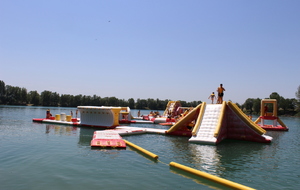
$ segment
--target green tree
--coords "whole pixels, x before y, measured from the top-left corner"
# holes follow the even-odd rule
[[[101,106],[101,97],[96,95],[92,95],[94,96],[91,98],[91,104],[94,106]]]
[[[85,94],[82,98],[82,105],[87,106],[91,106],[92,104],[92,97],[90,96],[85,96]]]
[[[83,105],[82,102],[82,97],[83,97],[80,93],[78,96],[77,94],[74,98],[74,101],[72,106],[75,107]]]
[[[136,109],[147,109],[147,101],[144,99],[139,99],[138,97],[136,105]]]
[[[36,106],[40,105],[40,96],[38,92],[36,91],[31,91],[28,93],[29,103],[30,103]]]
[[[70,95],[69,100],[70,98],[69,103],[69,107],[77,107],[74,102],[75,102],[75,98],[74,95]]]
[[[251,115],[253,111],[254,99],[253,98],[249,98],[245,101],[244,106],[244,108],[246,109],[247,113],[248,111]]]
[[[58,93],[54,92],[52,92],[51,95],[51,104],[49,105],[54,106],[59,106],[60,104],[60,95]]]
[[[0,104],[3,104],[5,101],[6,92],[5,83],[4,81],[0,80]]]
[[[164,110],[165,108],[164,101],[162,101],[157,98],[156,101],[157,107],[156,105],[157,109],[158,110]]]
[[[21,88],[19,87],[15,87],[10,85],[6,85],[6,103],[10,105],[20,105],[21,95]]]
[[[5,88],[5,93],[6,91],[5,98],[5,103],[7,104],[11,104],[15,103],[15,93],[13,88],[14,87],[10,85],[6,85]]]
[[[60,97],[60,105],[63,107],[70,107],[71,105],[71,95],[69,94],[62,94]]]
[[[191,106],[191,104],[185,101],[181,100],[180,102],[182,107],[187,107]]]
[[[282,115],[283,114],[292,114],[293,116],[296,106],[296,101],[297,103],[296,99],[286,99],[282,98],[281,102],[281,106],[280,107],[283,111]]]
[[[297,100],[297,104],[296,109],[299,113],[300,111],[300,85],[299,85],[295,94]]]
[[[297,99],[298,99],[299,102],[300,100],[300,85],[299,85],[297,90],[295,94]]]
[[[128,101],[124,99],[116,99],[119,101],[117,101],[118,103],[119,104],[114,106],[127,107],[128,105]]]
[[[195,107],[202,103],[201,101],[193,101],[188,104],[190,108],[191,107]]]
[[[108,100],[108,105],[111,106],[118,106],[119,104],[119,100],[115,97],[109,97]]]
[[[109,97],[105,97],[101,99],[101,105],[105,106],[109,106]]]
[[[60,101],[60,97],[58,93],[45,90],[41,94],[41,105],[46,106],[59,106]]]
[[[128,99],[128,106],[132,109],[136,108],[135,107],[135,100],[133,98],[129,98],[131,99]]]
[[[277,108],[279,109],[281,105],[281,100],[283,100],[283,98],[276,92],[272,92],[269,96],[270,99],[276,99],[277,101]],[[268,105],[269,110],[273,110],[273,104],[269,104],[271,105]]]
[[[281,96],[276,92],[272,92],[269,96],[270,99],[276,99],[278,104],[280,104]]]
[[[51,96],[52,92],[50,91],[45,90],[45,92],[44,90],[41,94],[41,105],[44,106],[50,106],[51,104]]]
[[[26,105],[28,102],[28,96],[27,89],[25,88],[21,88],[20,97],[21,95],[20,99],[20,103],[23,105]]]
[[[253,109],[254,113],[259,114],[260,113],[261,103],[261,99],[259,98],[257,98],[253,100]]]
[[[163,109],[160,110],[165,110],[165,109],[167,105],[170,100],[168,99],[166,99],[160,102],[162,102]]]
[[[152,110],[157,110],[157,104],[155,100],[151,98],[148,98],[147,101],[147,107]]]

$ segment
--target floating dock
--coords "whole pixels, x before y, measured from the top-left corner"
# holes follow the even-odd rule
[[[126,148],[126,143],[122,138],[116,131],[107,130],[104,130],[100,131],[95,131],[93,137],[90,144],[92,146],[90,147],[108,148]]]
[[[155,134],[166,134],[167,130],[163,129],[149,128],[132,127],[126,126],[119,126],[114,129],[110,129],[107,131],[114,131],[118,133],[118,134],[122,136],[125,135],[144,134],[146,133]]]

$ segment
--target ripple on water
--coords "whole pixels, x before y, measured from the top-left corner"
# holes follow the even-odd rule
[[[44,116],[45,108],[41,109],[16,109],[4,110],[0,108],[0,177],[0,189],[12,189],[16,190],[25,189],[90,189],[142,189],[191,189],[218,189],[215,187],[209,188],[212,184],[185,173],[170,169],[168,164],[173,161],[257,189],[296,189],[300,186],[298,180],[300,176],[298,162],[300,155],[299,140],[300,130],[299,121],[294,118],[281,118],[290,128],[290,132],[267,132],[274,139],[271,144],[266,144],[226,140],[216,146],[192,144],[188,142],[188,138],[153,134],[125,136],[123,138],[158,155],[160,160],[156,162],[147,158],[131,148],[124,150],[92,150],[89,145],[95,129],[81,128],[75,128],[67,126],[32,123],[31,119],[40,115]],[[138,127],[161,127],[163,126],[144,124]],[[53,113],[61,111],[60,109],[51,108]]]

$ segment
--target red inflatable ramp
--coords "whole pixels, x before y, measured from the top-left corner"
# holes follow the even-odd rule
[[[126,148],[126,144],[125,142],[120,135],[116,132],[111,130],[106,130],[108,131],[95,131],[91,143],[91,147],[108,148]]]

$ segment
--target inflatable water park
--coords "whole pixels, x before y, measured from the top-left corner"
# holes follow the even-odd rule
[[[247,115],[235,104],[229,101],[225,101],[221,104],[208,104],[204,102],[195,107],[181,107],[180,101],[170,101],[162,115],[151,111],[149,115],[145,115],[133,117],[129,107],[90,106],[77,106],[76,115],[73,119],[73,112],[69,115],[63,113],[52,116],[49,109],[46,112],[46,118],[32,119],[35,122],[71,125],[75,126],[92,127],[102,129],[94,131],[90,144],[91,148],[96,148],[105,149],[112,148],[125,149],[129,146],[145,156],[154,160],[157,160],[159,156],[140,147],[122,138],[127,135],[134,135],[150,133],[155,134],[182,136],[189,137],[188,141],[192,143],[201,144],[216,145],[225,139],[230,139],[263,143],[271,143],[272,137],[266,135],[267,130],[280,131],[288,131],[288,129],[280,119],[277,114],[277,104],[276,100],[270,99],[265,99],[261,101],[261,114],[256,121],[252,121],[252,118]],[[214,182],[233,189],[253,189],[251,188],[192,168],[174,162],[170,162],[169,166]],[[155,124],[170,125],[169,129],[150,128],[138,127],[138,124],[144,123]],[[121,124],[129,124],[130,126],[119,125]],[[78,111],[80,116],[78,118]]]
[[[194,143],[215,145],[226,139],[230,139],[266,143],[272,142],[272,137],[266,135],[266,130],[270,130],[287,131],[288,129],[281,120],[277,117],[277,104],[276,100],[270,99],[264,99],[261,103],[263,108],[260,116],[255,122],[250,118],[235,104],[229,101],[225,101],[221,104],[207,104],[205,101],[194,108],[185,108],[180,106],[180,101],[170,101],[162,115],[155,114],[151,113],[146,116],[133,117],[129,107],[90,106],[78,106],[75,119],[72,115],[67,115],[63,113],[53,116],[48,109],[46,113],[46,118],[33,119],[34,122],[71,125],[76,126],[93,127],[107,130],[96,131],[90,146],[109,147],[119,147],[124,148],[124,144],[122,140],[121,136],[126,135],[150,133],[168,135],[185,136],[190,137],[189,142]],[[135,124],[144,123],[172,123],[169,129],[144,128],[133,126],[120,126],[121,123]],[[274,112],[269,112],[266,108],[266,104],[271,104]],[[274,122],[270,125],[265,123],[268,120]],[[113,144],[111,139],[118,139]],[[77,117],[78,110],[80,117]],[[277,122],[282,124],[278,126]],[[116,133],[118,135],[111,135]],[[111,144],[104,144],[108,142]]]

